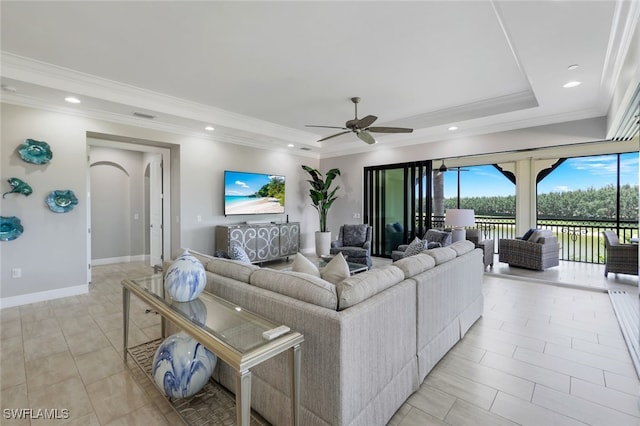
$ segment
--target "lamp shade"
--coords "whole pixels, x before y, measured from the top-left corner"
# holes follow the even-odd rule
[[[475,217],[473,209],[447,209],[445,216],[445,226],[455,227],[453,228],[471,226],[475,225]]]

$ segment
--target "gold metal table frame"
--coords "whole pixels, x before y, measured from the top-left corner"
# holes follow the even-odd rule
[[[249,426],[251,405],[251,368],[285,351],[289,352],[292,423],[298,426],[300,417],[300,376],[301,348],[304,338],[300,333],[291,331],[270,341],[261,336],[263,332],[275,328],[280,325],[244,309],[206,291],[192,302],[175,302],[165,293],[163,275],[155,274],[147,277],[122,280],[123,292],[123,336],[124,362],[127,363],[130,296],[132,292],[146,304],[162,316],[162,333],[165,337],[165,320],[169,320],[202,344],[236,372],[236,416],[238,425]]]

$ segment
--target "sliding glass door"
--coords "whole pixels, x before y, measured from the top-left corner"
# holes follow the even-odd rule
[[[431,225],[431,199],[429,195],[431,186],[431,161],[425,161],[392,165],[370,167],[364,168],[364,200],[365,222],[373,226],[373,238],[372,255],[389,257],[391,253],[399,245],[411,240],[417,235],[422,236]]]

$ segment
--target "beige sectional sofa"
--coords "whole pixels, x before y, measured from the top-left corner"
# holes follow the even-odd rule
[[[305,340],[302,350],[301,397],[301,425],[384,425],[415,390],[434,366],[481,315],[483,307],[482,284],[483,269],[482,252],[469,241],[461,241],[450,246],[431,250],[399,260],[393,264],[355,275],[336,285],[304,273],[280,271],[194,253],[203,263],[207,271],[207,290],[243,307],[304,334]],[[289,370],[286,353],[252,369],[252,407],[274,425],[290,425]],[[235,382],[233,372],[220,362],[216,378],[233,392]]]

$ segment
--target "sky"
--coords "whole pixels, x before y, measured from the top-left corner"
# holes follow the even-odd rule
[[[252,195],[265,185],[270,182],[272,175],[265,174],[249,173],[229,171],[225,171],[225,195]]]
[[[616,185],[616,155],[596,156],[572,158],[567,160],[542,181],[538,186],[538,193],[561,192],[580,189],[597,188],[611,184]],[[482,166],[464,167],[460,173],[461,177],[461,197],[486,196],[502,196],[515,195],[515,186],[491,165]],[[621,184],[638,185],[638,153],[630,153],[621,155]],[[457,198],[457,170],[450,170],[445,173],[445,198]]]

